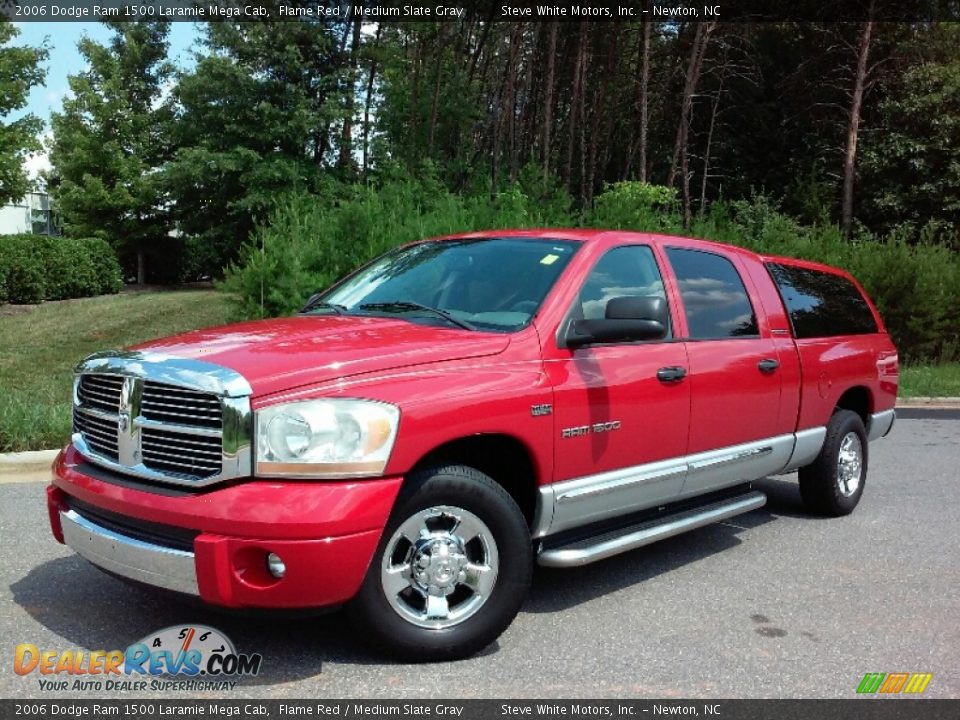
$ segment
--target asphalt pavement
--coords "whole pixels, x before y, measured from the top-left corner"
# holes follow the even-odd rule
[[[626,698],[851,697],[866,672],[933,672],[925,697],[960,697],[960,423],[957,413],[930,411],[915,419],[901,415],[891,436],[872,445],[865,495],[854,515],[839,519],[811,517],[801,507],[795,475],[766,479],[757,484],[770,498],[763,509],[580,569],[536,571],[532,593],[517,619],[497,643],[475,658],[445,665],[405,665],[390,663],[368,649],[340,613],[316,617],[239,616],[183,604],[129,586],[101,573],[51,538],[47,524],[43,481],[0,482],[0,527],[4,545],[0,557],[0,658],[0,696],[10,698],[112,697],[133,700],[152,693],[42,692],[37,672],[21,677],[12,672],[15,645],[30,642],[45,650],[123,648],[151,632],[176,624],[203,623],[224,631],[242,652],[263,654],[262,672],[228,693],[151,694],[155,697],[378,698],[622,697]]]

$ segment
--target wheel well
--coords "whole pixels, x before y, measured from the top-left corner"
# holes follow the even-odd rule
[[[862,386],[856,386],[845,391],[838,401],[836,407],[849,410],[858,414],[867,426],[872,408],[872,398],[869,390]]]
[[[425,455],[414,467],[414,471],[446,464],[460,464],[472,467],[487,475],[505,489],[516,502],[527,520],[528,524],[532,524],[536,505],[537,484],[533,460],[526,446],[518,440],[506,435],[489,434],[466,437],[448,442]]]

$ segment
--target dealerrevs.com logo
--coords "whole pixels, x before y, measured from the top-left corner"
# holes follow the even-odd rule
[[[239,677],[258,675],[262,662],[262,655],[238,653],[230,639],[214,628],[202,625],[170,626],[147,636],[123,650],[41,650],[35,644],[25,643],[15,646],[14,673],[23,676],[37,674],[40,689],[45,691],[86,690],[92,691],[195,690],[233,690]]]

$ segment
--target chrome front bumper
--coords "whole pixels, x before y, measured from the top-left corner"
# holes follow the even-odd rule
[[[151,585],[193,595],[199,595],[195,566],[194,553],[149,543],[117,533],[92,522],[71,510],[61,510],[60,517],[65,544],[91,563],[114,574]]]

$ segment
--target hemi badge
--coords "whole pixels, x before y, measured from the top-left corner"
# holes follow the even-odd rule
[[[552,404],[536,404],[531,406],[531,415],[535,417],[540,416],[552,415]]]

